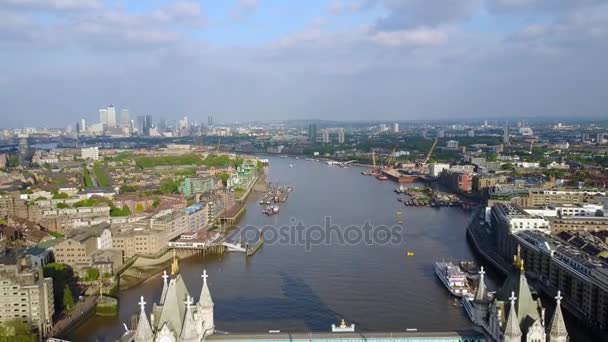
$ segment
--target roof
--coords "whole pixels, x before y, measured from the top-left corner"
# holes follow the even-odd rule
[[[531,322],[538,321],[541,319],[538,308],[540,303],[534,300],[531,293],[529,285],[525,276],[525,272],[521,270],[510,273],[503,286],[496,292],[496,299],[505,303],[508,303],[513,292],[517,299],[515,308],[519,321],[520,326],[525,328],[521,330],[527,331],[527,327],[531,326]]]
[[[156,327],[162,328],[164,324],[168,325],[170,329],[177,333],[181,332],[185,316],[185,301],[189,293],[187,288],[180,274],[177,274],[177,276],[170,280],[163,306],[160,309],[161,313]]]

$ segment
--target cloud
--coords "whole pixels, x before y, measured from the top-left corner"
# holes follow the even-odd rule
[[[438,45],[447,41],[447,34],[441,30],[426,28],[425,27],[408,30],[390,31],[378,32],[374,33],[370,36],[370,40],[381,45],[392,46],[410,45],[419,46]]]
[[[440,1],[418,0],[383,0],[382,4],[386,9],[388,14],[377,21],[376,26],[379,30],[397,30],[421,26],[435,26],[448,23],[467,20],[471,18],[480,8],[481,4],[481,0],[446,0]]]
[[[98,0],[0,0],[0,7],[29,10],[59,11],[91,10],[101,9],[103,7],[101,2]]]
[[[538,13],[553,13],[588,7],[605,3],[605,0],[485,0],[485,4],[489,11],[496,14],[529,14],[537,12]]]
[[[256,0],[238,0],[238,1],[234,8],[233,8],[231,16],[235,19],[239,20],[249,15],[250,15],[257,9],[258,5],[258,1]]]
[[[376,0],[359,0],[345,1],[335,0],[329,3],[329,9],[330,13],[337,15],[347,14],[350,13],[357,12],[369,9],[376,5],[378,1]]]

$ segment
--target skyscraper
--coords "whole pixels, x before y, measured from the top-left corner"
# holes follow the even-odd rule
[[[213,126],[213,118],[210,114],[210,116],[208,116],[208,126]]]
[[[79,130],[79,132],[86,132],[87,128],[85,119],[83,117],[80,121]]]
[[[393,131],[394,133],[398,133],[399,131],[399,123],[393,123]]]
[[[508,125],[505,125],[504,127],[504,131],[503,142],[504,144],[508,144],[509,142],[509,129]]]
[[[19,161],[20,165],[24,165],[28,163],[30,159],[30,157],[29,136],[26,134],[19,134],[19,144],[18,148],[19,156]]]
[[[121,112],[121,127],[129,127],[130,125],[130,117],[129,110],[127,109],[122,109]]]
[[[327,129],[323,129],[322,132],[322,140],[323,144],[328,144],[329,142],[329,131]]]
[[[315,143],[317,139],[317,125],[313,123],[309,124],[309,129],[308,133],[309,139],[310,142]]]
[[[112,105],[110,105],[107,109],[107,123],[108,127],[116,127],[117,125],[117,121],[116,110],[114,106]]]
[[[345,132],[344,128],[338,128],[337,132],[338,134],[338,143],[340,144],[344,144],[345,142]]]
[[[108,125],[108,116],[107,109],[99,109],[99,123],[103,125]]]
[[[137,130],[139,135],[142,136],[149,136],[150,134],[150,130],[152,127],[152,116],[150,115],[144,115],[142,116],[137,116]]]

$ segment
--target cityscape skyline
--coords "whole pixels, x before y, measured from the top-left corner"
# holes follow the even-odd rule
[[[113,6],[111,2],[92,0],[78,2],[0,1],[0,16],[6,24],[0,28],[1,46],[4,52],[0,81],[0,99],[4,103],[1,127],[15,127],[75,121],[82,117],[90,121],[101,103],[128,103],[129,110],[147,115],[204,117],[211,113],[222,121],[328,118],[362,120],[380,117],[387,120],[442,118],[532,116],[555,117],[582,116],[596,119],[607,114],[602,92],[606,84],[606,32],[602,28],[608,19],[608,5],[600,1],[534,1],[472,0],[441,3],[434,1],[363,1],[315,0],[295,5],[261,1],[202,2],[188,1]],[[48,61],[42,65],[35,63],[34,55]]]

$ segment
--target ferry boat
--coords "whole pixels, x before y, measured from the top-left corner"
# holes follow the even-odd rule
[[[388,180],[388,177],[386,175],[382,174],[378,174],[377,176],[376,174],[376,178],[379,180],[383,180],[381,181]]]
[[[468,296],[471,292],[467,279],[466,274],[461,270],[459,266],[454,264],[450,262],[436,262],[434,269],[436,274],[442,282],[448,289],[452,295],[459,297]]]

